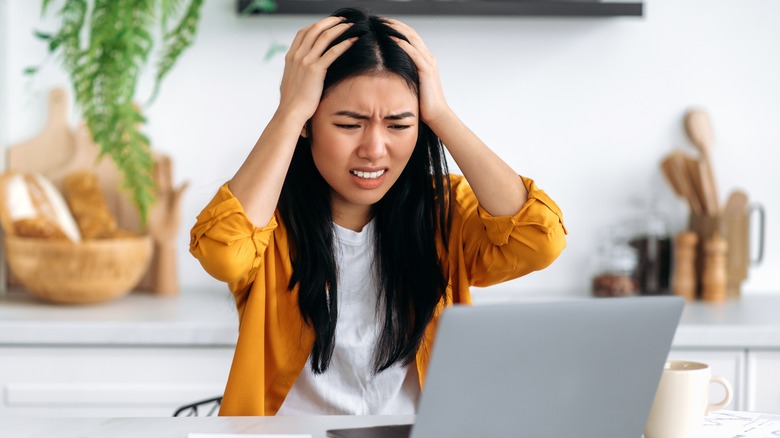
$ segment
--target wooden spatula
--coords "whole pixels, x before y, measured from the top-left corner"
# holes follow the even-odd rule
[[[711,159],[711,150],[714,139],[713,131],[709,115],[705,110],[696,108],[688,111],[685,117],[684,123],[686,132],[689,138],[694,145],[700,152],[701,156],[698,162],[702,193],[702,197],[705,201],[706,212],[711,215],[717,215],[720,211],[719,200],[717,187]]]
[[[698,215],[702,213],[702,208],[698,198],[694,191],[686,166],[685,159],[685,155],[681,150],[676,149],[664,158],[661,163],[663,173],[677,195],[685,200],[689,206],[691,212]]]
[[[711,207],[708,203],[708,199],[704,192],[705,188],[702,180],[701,169],[698,159],[687,154],[682,155],[682,164],[685,170],[685,175],[688,179],[691,190],[692,198],[694,198],[700,207],[700,214],[711,214]]]

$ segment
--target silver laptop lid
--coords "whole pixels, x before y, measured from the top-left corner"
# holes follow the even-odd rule
[[[655,297],[576,299],[563,301],[526,303],[519,302],[447,308],[441,319],[412,435],[413,438],[456,437],[571,437],[628,438],[641,436],[684,304],[680,297]]]

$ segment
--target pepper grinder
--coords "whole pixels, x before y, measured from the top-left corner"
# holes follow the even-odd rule
[[[727,296],[727,281],[726,258],[727,244],[725,240],[719,233],[716,233],[706,241],[704,245],[704,263],[701,281],[702,285],[702,298],[707,301],[721,302],[725,300]]]
[[[695,260],[696,254],[696,247],[698,240],[698,236],[694,231],[681,231],[675,238],[674,261],[674,270],[672,278],[672,290],[675,295],[681,296],[687,301],[695,301],[697,284]]]

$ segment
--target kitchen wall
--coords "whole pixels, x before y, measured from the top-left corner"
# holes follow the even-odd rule
[[[780,2],[763,0],[647,0],[644,18],[530,18],[400,17],[418,30],[437,57],[448,98],[460,117],[520,173],[534,178],[562,207],[569,233],[567,250],[549,269],[492,289],[502,292],[512,288],[526,294],[557,291],[587,293],[597,246],[607,228],[623,220],[642,215],[647,204],[655,204],[666,217],[672,233],[685,225],[687,209],[672,193],[659,171],[659,160],[676,146],[693,151],[683,132],[682,118],[687,108],[698,104],[710,110],[716,134],[713,155],[722,200],[734,188],[744,188],[754,201],[762,203],[767,213],[766,248],[763,265],[752,269],[743,288],[745,294],[780,293],[780,198],[777,193],[780,158],[780,24]],[[183,203],[183,221],[180,232],[179,267],[182,286],[217,285],[187,252],[188,230],[218,187],[235,172],[275,109],[283,66],[283,53],[265,60],[269,48],[289,43],[297,30],[318,17],[306,16],[238,17],[233,0],[208,0],[205,5],[198,40],[165,81],[159,99],[146,111],[150,121],[147,128],[155,148],[174,157],[176,180],[191,182]],[[40,18],[38,0],[0,0],[0,59],[6,61],[0,71],[1,85],[0,138],[7,146],[35,135],[44,125],[46,94],[51,87],[68,84],[55,59],[47,59],[44,45],[32,37],[33,29],[50,30],[54,27]],[[44,62],[43,72],[30,80],[21,74],[22,68]],[[150,94],[148,79],[139,91],[139,101]]]

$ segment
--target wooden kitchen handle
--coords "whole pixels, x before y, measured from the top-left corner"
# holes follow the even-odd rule
[[[705,188],[703,187],[701,175],[701,171],[698,160],[692,156],[685,155],[684,158],[685,174],[689,182],[691,189],[691,196],[699,206],[701,213],[706,214],[710,214],[710,209],[707,203],[707,199],[704,195]]]
[[[697,160],[699,169],[699,175],[701,190],[701,195],[705,205],[707,214],[714,215],[720,214],[720,209],[717,189],[711,163],[707,156],[702,156]]]

